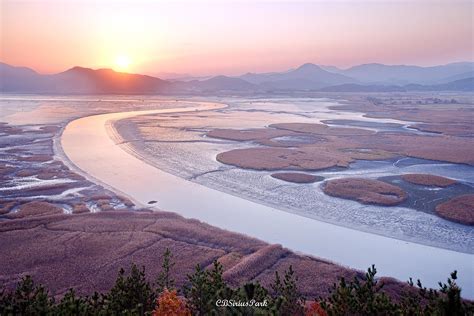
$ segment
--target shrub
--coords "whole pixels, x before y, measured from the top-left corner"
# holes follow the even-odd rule
[[[327,314],[319,302],[314,302],[309,305],[309,306],[305,311],[305,316],[327,316]]]
[[[186,306],[185,302],[182,301],[177,295],[177,291],[175,290],[170,291],[166,288],[162,293],[157,300],[156,307],[152,314],[154,316],[191,316],[191,312]]]

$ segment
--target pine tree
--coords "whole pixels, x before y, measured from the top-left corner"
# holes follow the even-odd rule
[[[294,272],[292,266],[290,265],[289,269],[285,271],[283,282],[277,270],[275,273],[275,279],[272,285],[271,283],[271,288],[274,293],[274,298],[272,304],[275,311],[278,315],[304,315],[304,310],[303,306],[305,301],[303,296],[299,292],[297,285],[298,279]]]
[[[188,303],[193,315],[205,315],[209,312],[210,308],[209,309],[210,294],[208,281],[208,277],[207,272],[203,270],[199,264],[196,266],[193,274],[187,276],[190,286],[186,287],[184,293]]]
[[[119,274],[117,278],[114,286],[110,291],[107,297],[108,303],[108,311],[114,313],[130,312],[137,315],[144,315],[146,311],[152,311],[155,300],[155,294],[145,276],[145,268],[139,269],[134,263],[132,265],[129,276],[125,276],[125,271],[122,269],[119,270]]]
[[[50,311],[50,306],[54,305],[54,300],[50,298],[47,290],[41,285],[36,285],[31,276],[25,276],[18,283],[14,292],[9,292],[4,289],[2,291],[0,301],[0,315],[47,315]]]
[[[162,264],[160,273],[159,273],[156,281],[157,287],[157,293],[158,295],[166,289],[173,290],[175,286],[175,282],[170,273],[171,269],[173,268],[176,263],[172,261],[174,257],[168,247],[164,253]]]
[[[85,297],[77,296],[73,289],[69,289],[57,305],[54,306],[53,310],[54,310],[53,314],[60,316],[65,315],[63,316],[74,315],[96,315],[99,313],[99,309],[95,309],[93,305],[89,303],[89,298]]]
[[[399,315],[399,308],[382,290],[383,285],[379,285],[375,277],[376,273],[375,265],[372,265],[367,271],[365,278],[362,283],[356,276],[350,283],[346,283],[345,279],[341,278],[338,285],[334,284],[331,296],[320,304],[327,311],[328,315],[362,315],[366,316],[387,315]]]

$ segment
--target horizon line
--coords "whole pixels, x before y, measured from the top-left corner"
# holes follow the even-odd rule
[[[39,72],[33,67],[21,65],[14,65],[1,60],[0,63],[10,66],[10,67],[30,69],[40,75],[52,75],[57,74],[71,70],[75,68],[80,68],[94,70],[94,71],[101,70],[111,70],[117,73],[120,73],[136,75],[143,75],[155,77],[160,74],[172,74],[187,77],[213,77],[218,76],[237,77],[248,74],[252,74],[281,73],[291,71],[299,68],[305,65],[312,65],[320,67],[333,67],[339,69],[337,70],[345,71],[355,67],[367,65],[380,65],[394,67],[400,66],[409,67],[431,68],[432,67],[445,66],[455,64],[470,63],[474,63],[474,59],[472,60],[462,60],[439,64],[433,64],[428,66],[424,66],[413,64],[387,64],[379,62],[372,62],[356,64],[346,67],[341,67],[333,65],[327,65],[310,62],[306,62],[293,67],[281,70],[277,70],[262,72],[255,72],[249,71],[243,72],[237,75],[233,75],[224,73],[206,74],[202,74],[182,73],[170,71],[145,71],[147,72],[123,71],[117,70],[110,67],[99,67],[95,68],[86,66],[76,65],[71,66],[60,71],[50,72]]]

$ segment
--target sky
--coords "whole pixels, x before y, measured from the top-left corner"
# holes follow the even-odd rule
[[[333,1],[207,0],[114,0],[0,0],[0,60],[9,64],[30,67],[42,73],[60,72],[77,65],[94,68],[112,68],[116,70],[147,74],[174,73],[196,75],[229,74],[234,75],[250,72],[282,71],[309,62],[322,65],[333,65],[344,68],[363,63],[412,64],[425,66],[474,60],[473,1],[442,0],[348,1]]]

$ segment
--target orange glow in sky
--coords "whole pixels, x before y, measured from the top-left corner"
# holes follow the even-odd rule
[[[199,75],[208,74],[241,74],[247,72],[277,71],[295,67],[306,62],[343,67],[364,63],[409,64],[430,65],[473,60],[473,10],[471,1],[446,0],[378,1],[367,0],[299,1],[243,0],[232,1],[196,0],[192,1],[144,0],[28,0],[0,0],[1,20],[0,60],[13,65],[26,66],[44,73],[59,72],[77,65],[94,68],[111,68],[121,71],[154,74],[165,72]]]
[[[115,65],[114,69],[118,71],[125,71],[129,70],[129,69],[131,62],[130,58],[128,56],[124,55],[120,55],[116,57],[115,61]]]

